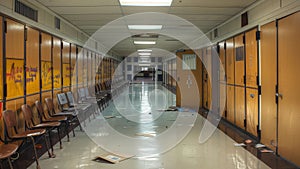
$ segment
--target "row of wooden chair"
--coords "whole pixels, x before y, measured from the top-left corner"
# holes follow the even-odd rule
[[[36,101],[34,105],[25,104],[20,107],[24,117],[25,129],[23,130],[18,129],[18,121],[17,113],[11,110],[7,110],[3,111],[3,119],[5,130],[5,140],[0,140],[7,144],[0,144],[0,160],[7,159],[10,168],[12,169],[11,156],[17,152],[19,148],[28,140],[30,140],[32,144],[37,168],[40,168],[36,146],[36,138],[43,138],[48,152],[49,158],[53,158],[55,157],[51,135],[53,130],[57,130],[57,134],[59,139],[60,148],[62,149],[61,132],[62,128],[66,133],[68,141],[70,142],[69,133],[72,129],[73,136],[75,136],[74,128],[75,125],[79,125],[81,130],[82,130],[81,122],[85,124],[85,120],[90,118],[91,116],[104,110],[108,105],[111,98],[116,95],[118,90],[126,85],[125,83],[118,82],[116,86],[119,86],[112,89],[110,80],[105,82],[88,88],[87,87],[78,89],[75,98],[72,92],[61,93],[57,94],[57,99],[60,112],[57,110],[53,101],[52,98],[45,98],[45,103],[48,111],[44,111],[44,107],[40,101]],[[38,115],[38,119],[34,118],[33,108],[35,107]],[[16,141],[21,141],[20,145],[13,143]]]

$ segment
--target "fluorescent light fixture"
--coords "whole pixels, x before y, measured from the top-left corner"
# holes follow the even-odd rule
[[[120,4],[123,6],[171,6],[172,2],[172,0],[119,0]]]
[[[143,66],[148,67],[151,65],[149,64],[139,64],[139,66]]]
[[[152,45],[156,44],[156,41],[134,41],[134,44],[146,45],[149,44],[147,45]]]
[[[162,25],[128,25],[128,29],[135,30],[161,30],[162,29]]]
[[[150,49],[139,49],[138,52],[152,52],[152,50]]]
[[[139,55],[144,56],[148,56],[152,54],[150,53],[139,53]]]

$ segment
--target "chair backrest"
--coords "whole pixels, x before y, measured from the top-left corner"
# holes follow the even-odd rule
[[[84,88],[79,88],[81,89],[78,89],[79,100],[85,100],[86,99],[85,90]]]
[[[4,124],[5,126],[6,134],[10,139],[13,134],[13,130],[16,134],[18,132],[17,129],[18,124],[17,120],[17,116],[16,112],[15,112],[11,110],[5,110],[3,113]]]
[[[74,97],[71,91],[67,92],[66,95],[68,100],[69,106],[74,105],[75,104]]]
[[[21,107],[21,109],[24,115],[25,123],[28,129],[29,128],[30,128],[34,125],[33,116],[32,110],[29,105],[25,104],[24,103]]]
[[[51,115],[55,114],[55,110],[54,105],[52,98],[45,98],[45,102],[48,109],[48,113]]]
[[[40,101],[36,101],[35,104],[37,111],[39,115],[41,121],[44,119],[42,118],[46,119],[46,117],[42,103]]]
[[[65,106],[69,106],[68,100],[65,93],[59,93],[58,95],[57,93],[58,104],[61,109],[62,111]]]

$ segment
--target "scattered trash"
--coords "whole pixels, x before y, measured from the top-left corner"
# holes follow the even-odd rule
[[[246,142],[244,143],[248,144],[252,143],[252,140],[248,139],[244,141]]]
[[[262,148],[267,147],[265,145],[261,144],[257,144],[256,143],[255,148]]]
[[[109,162],[115,164],[130,158],[134,156],[117,155],[119,154],[107,153],[109,154],[104,154],[96,157],[95,160],[96,161],[97,159],[101,159]]]
[[[240,147],[247,146],[243,143],[234,143],[234,146],[236,147]]]
[[[105,119],[115,118],[115,116],[104,116]]]
[[[273,153],[273,151],[268,149],[261,149],[260,152],[265,153]]]

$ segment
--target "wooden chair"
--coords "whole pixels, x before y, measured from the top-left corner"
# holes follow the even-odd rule
[[[48,109],[48,113],[51,117],[55,117],[60,116],[67,117],[68,121],[67,119],[67,124],[68,128],[67,129],[67,133],[69,133],[69,127],[71,127],[72,123],[76,121],[77,121],[77,114],[74,112],[56,112],[55,109],[54,104],[52,98],[45,98],[45,102]],[[75,138],[75,134],[74,127],[72,129],[73,135]],[[69,140],[69,135],[67,135],[68,137],[68,142]]]
[[[10,169],[13,169],[13,166],[11,160],[11,156],[17,152],[17,150],[19,147],[18,145],[11,143],[7,144],[2,144],[0,146],[0,159],[1,161],[7,159]],[[1,142],[3,142],[4,143],[4,139],[3,141],[1,137],[0,138]]]
[[[61,122],[65,124],[65,130],[67,134],[68,141],[69,141],[69,137],[68,126],[69,128],[68,117],[66,116],[60,116],[52,117],[48,114],[46,114],[43,107],[41,102],[37,101],[36,100],[35,105],[36,107],[42,122]]]
[[[20,140],[24,141],[28,139],[31,139],[34,151],[35,159],[37,167],[35,168],[40,169],[37,152],[35,145],[35,137],[42,136],[44,136],[44,138],[47,148],[48,153],[50,156],[49,148],[47,140],[46,135],[45,136],[46,130],[44,129],[38,129],[30,130],[26,130],[26,127],[23,132],[18,131],[18,125],[16,112],[14,112],[11,110],[5,110],[3,113],[4,124],[5,128],[6,136],[7,138],[13,141],[16,140]]]
[[[39,121],[36,125],[33,117],[33,113],[32,110],[30,106],[26,104],[25,104],[21,106],[21,109],[24,115],[25,120],[25,124],[27,128],[32,129],[46,129],[49,136],[50,144],[50,145],[52,152],[52,153],[48,156],[53,158],[55,157],[54,152],[51,136],[51,131],[55,129],[57,129],[59,139],[60,147],[62,150],[62,145],[60,133],[60,129],[61,123],[57,121],[49,122],[43,122],[41,121],[41,117],[39,117]]]

